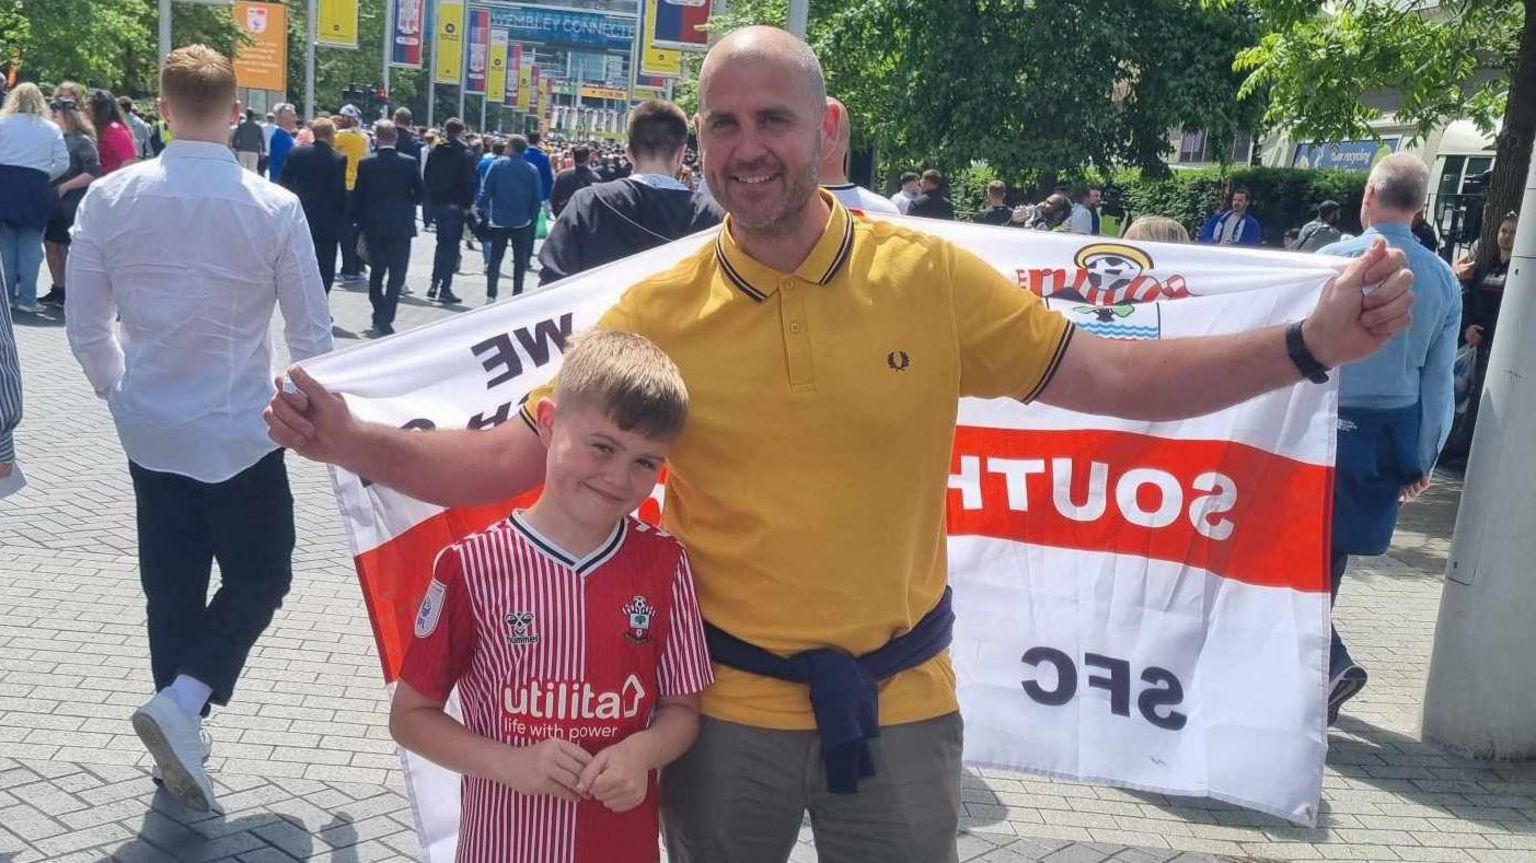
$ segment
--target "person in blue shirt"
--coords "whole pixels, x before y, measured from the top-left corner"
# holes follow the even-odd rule
[[[554,176],[548,155],[539,146],[542,137],[539,132],[530,132],[527,137],[528,147],[522,157],[536,169],[541,185],[541,201],[548,203],[553,187]]]
[[[279,182],[288,156],[295,145],[295,134],[297,130],[297,115],[293,104],[281,103],[273,110],[278,125],[273,131],[268,150],[268,178],[274,182]]]
[[[500,139],[489,140],[488,150],[481,156],[477,165],[478,179],[477,190],[483,186],[486,175],[494,162],[505,154],[506,142]],[[489,273],[491,257],[491,247],[489,242],[482,242],[480,249],[484,271]]]
[[[1361,223],[1367,229],[1358,237],[1324,246],[1317,254],[1360,257],[1378,237],[1403,252],[1413,276],[1414,309],[1410,328],[1397,334],[1373,356],[1339,370],[1339,399],[1331,561],[1332,590],[1335,601],[1349,555],[1377,555],[1387,551],[1401,501],[1413,499],[1427,488],[1436,456],[1450,431],[1454,414],[1453,371],[1461,314],[1459,285],[1450,266],[1420,243],[1411,225],[1427,199],[1429,170],[1419,157],[1403,153],[1386,156],[1370,173],[1361,207]],[[1365,687],[1367,672],[1352,660],[1335,627],[1330,650],[1329,723],[1335,720],[1341,706]]]
[[[494,302],[497,297],[500,267],[509,243],[514,255],[513,295],[521,294],[532,251],[535,222],[542,206],[541,189],[538,172],[524,157],[529,141],[521,135],[513,135],[507,143],[506,154],[494,160],[481,184],[476,206],[487,222],[491,250],[487,273],[487,301]]]
[[[1262,244],[1262,232],[1260,222],[1249,210],[1251,195],[1246,188],[1240,187],[1232,191],[1229,208],[1209,217],[1199,232],[1198,240],[1201,244],[1258,246]]]

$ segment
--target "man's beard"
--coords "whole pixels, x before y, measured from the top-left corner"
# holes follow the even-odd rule
[[[721,189],[725,194],[715,193],[727,212],[732,215],[732,225],[749,233],[761,236],[780,237],[792,234],[799,226],[799,218],[809,200],[817,191],[821,150],[819,142],[805,170],[794,176],[780,164],[779,172],[785,185],[784,203],[781,209],[760,222],[745,223],[731,203],[729,172],[725,177]]]

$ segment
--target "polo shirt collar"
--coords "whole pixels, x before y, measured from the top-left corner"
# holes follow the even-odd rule
[[[806,282],[822,285],[830,283],[851,256],[853,244],[853,219],[846,207],[827,191],[818,189],[832,211],[821,238],[793,275]],[[761,302],[776,291],[786,275],[756,261],[737,245],[731,235],[731,217],[727,215],[716,241],[716,257],[723,273],[729,282],[754,301]]]

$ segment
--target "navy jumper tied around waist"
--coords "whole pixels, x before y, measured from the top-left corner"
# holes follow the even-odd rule
[[[857,793],[858,780],[875,775],[867,741],[879,735],[878,683],[900,672],[916,667],[939,655],[951,644],[954,619],[950,590],[947,586],[938,603],[909,631],[895,637],[880,648],[858,657],[834,648],[818,648],[783,657],[748,643],[706,622],[707,643],[713,660],[733,669],[809,686],[812,709],[820,737],[829,791],[841,794]]]

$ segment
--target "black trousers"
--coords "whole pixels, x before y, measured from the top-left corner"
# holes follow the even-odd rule
[[[271,621],[291,585],[295,534],[292,499],[282,450],[275,450],[247,469],[222,483],[205,483],[180,475],[149,470],[129,462],[136,500],[141,582],[146,597],[152,672],[156,691],[169,686],[180,673],[192,676],[212,688],[211,703],[227,704],[252,647]],[[222,582],[210,602],[207,597],[213,560],[218,560]]]
[[[311,224],[311,234],[321,278],[327,295],[331,290],[336,276],[336,263],[339,239],[335,230],[318,230]]]
[[[357,240],[358,232],[350,218],[342,227],[339,238],[341,246],[341,273],[345,276],[354,276],[360,274],[363,263],[357,253]],[[347,194],[347,211],[350,215],[354,212],[352,204],[353,194],[350,190]]]
[[[444,205],[433,208],[435,222],[437,226],[432,277],[432,283],[451,293],[451,286],[458,262],[459,244],[462,239],[466,215],[462,209],[449,205]]]
[[[534,225],[530,224],[520,228],[493,228],[490,232],[490,258],[487,276],[487,297],[493,299],[497,297],[501,265],[509,244],[513,251],[513,295],[520,295],[523,290],[526,273],[529,267],[534,237]]]
[[[403,288],[410,256],[411,238],[407,236],[376,239],[370,236],[367,240],[370,259],[369,294],[373,309],[373,324],[393,324],[400,295]]]

